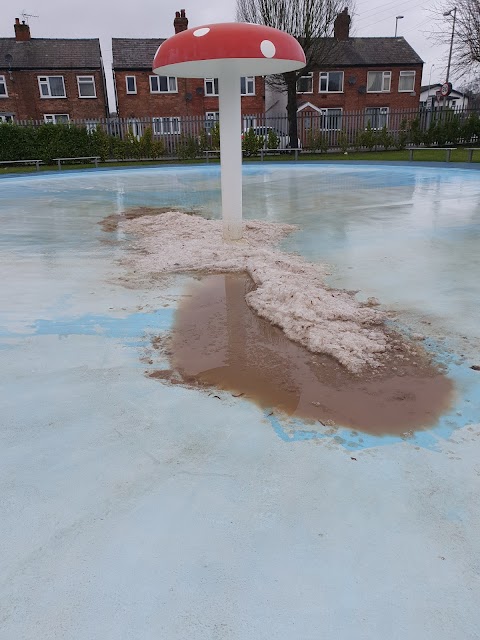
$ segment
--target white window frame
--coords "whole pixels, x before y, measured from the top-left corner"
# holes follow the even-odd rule
[[[78,97],[81,99],[96,99],[97,97],[96,90],[95,77],[92,75],[77,75],[77,81]],[[89,96],[81,95],[81,91],[80,89],[81,85],[89,84],[89,83],[93,84],[94,94]]]
[[[149,78],[150,94],[161,94],[174,93],[178,93],[177,78],[172,76],[166,76],[150,75]],[[160,77],[167,77],[167,90],[165,91],[161,90],[160,85]],[[154,79],[157,85],[157,89],[153,89]],[[173,79],[174,89],[170,89],[170,85]]]
[[[391,85],[392,71],[385,71],[377,70],[375,71],[368,71],[367,76],[367,93],[391,93]],[[382,74],[382,88],[379,90],[369,90],[368,87],[370,85],[369,78],[370,74],[374,74],[372,73],[378,74]],[[385,88],[387,79],[388,81],[388,89]]]
[[[15,120],[15,115],[10,113],[0,113],[0,123],[4,124],[5,123],[13,123]]]
[[[205,113],[205,129],[208,133],[209,132],[215,124],[219,123],[219,111],[209,111]]]
[[[256,95],[255,88],[255,76],[245,76],[240,79],[240,83],[242,84],[242,80],[244,80],[245,84],[245,92],[241,92],[241,96],[254,96]],[[248,87],[250,83],[252,87],[252,91],[248,91]]]
[[[313,72],[309,72],[308,74],[302,76],[297,80],[297,84],[296,89],[297,94],[313,94],[313,90],[314,90],[313,86],[314,80],[314,76]],[[299,91],[298,88],[298,82],[303,79],[307,79],[311,80],[311,90],[309,91]]]
[[[130,133],[132,135],[139,141],[142,135],[143,135],[145,122],[139,119],[135,118],[129,118],[127,121],[127,129]]]
[[[68,122],[70,121],[70,117],[69,114],[44,114],[44,122],[47,123],[58,124],[57,119],[59,117],[66,117]]]
[[[177,116],[169,117],[164,116],[162,117],[155,117],[152,119],[153,127],[153,131],[154,135],[179,135],[181,132],[181,118]],[[172,124],[176,121],[176,126],[172,128]],[[165,125],[168,121],[168,129],[167,131]]]
[[[379,107],[373,106],[375,107],[366,107],[364,116],[365,118],[365,130],[367,127],[368,119],[374,117],[385,117],[385,122],[383,122],[381,126],[371,126],[372,130],[380,130],[386,125],[388,129],[389,123],[390,107]],[[378,114],[367,114],[367,110],[373,110],[371,109],[378,110]]]
[[[344,71],[329,71],[327,72],[319,72],[319,93],[344,93]],[[334,74],[333,73],[337,74],[341,74],[341,89],[338,91],[331,91],[329,88],[330,74]],[[323,90],[321,89],[322,81],[322,77],[327,77],[327,89]]]
[[[8,91],[7,87],[6,78],[4,75],[0,75],[0,88],[3,84],[4,92],[5,93],[0,93],[0,98],[8,98]]]
[[[414,70],[402,70],[404,71],[400,71],[399,78],[398,92],[403,92],[410,93],[414,91],[415,89],[416,71]],[[400,80],[402,76],[404,77],[408,76],[413,78],[412,88],[406,89],[400,89]]]
[[[125,75],[126,89],[126,94],[128,94],[132,95],[137,94],[137,89],[136,76],[134,75],[127,75],[126,77]],[[129,90],[129,85],[128,81],[132,78],[133,78],[134,90]]]
[[[40,96],[41,99],[64,99],[67,97],[66,93],[64,76],[60,75],[54,76],[37,76],[38,83]],[[59,96],[52,96],[51,93],[50,79],[52,78],[61,78],[63,86],[63,95]],[[48,95],[43,95],[42,90],[42,85],[48,85]]]
[[[243,115],[242,120],[243,118],[243,131],[246,132],[250,130],[250,128],[256,129],[257,127],[257,119],[255,115]]]
[[[204,92],[205,96],[214,96],[212,97],[218,96],[218,78],[205,78],[204,81]],[[211,85],[211,92],[207,90],[207,85]]]
[[[319,114],[321,116],[320,123],[320,131],[339,131],[342,129],[343,115],[343,108],[337,107],[332,107],[330,108],[324,108],[320,109]],[[323,126],[329,124],[333,118],[338,118],[338,127]],[[334,114],[331,114],[332,111],[338,112]]]

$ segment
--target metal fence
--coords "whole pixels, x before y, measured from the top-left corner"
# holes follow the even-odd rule
[[[325,108],[318,111],[313,109],[300,111],[297,116],[298,139],[290,144],[288,117],[284,114],[255,114],[243,115],[241,124],[243,135],[252,128],[260,139],[260,147],[267,148],[273,141],[280,150],[295,146],[305,150],[332,150],[349,147],[368,148],[375,137],[375,149],[387,145],[394,147],[405,141],[411,142],[412,131],[423,133],[441,123],[454,122],[457,132],[455,140],[447,140],[443,143],[472,143],[478,141],[480,132],[473,128],[469,136],[463,134],[466,124],[480,118],[480,110],[460,110],[441,108],[434,110],[423,108],[412,110],[393,110],[386,107],[373,107],[347,113],[341,108]],[[154,140],[162,141],[165,156],[179,156],[182,148],[189,143],[202,155],[205,151],[217,149],[219,144],[218,113],[212,112],[201,116],[162,116],[76,120],[65,116],[54,123],[84,127],[89,131],[102,130],[110,136],[124,140],[129,138],[139,140],[149,132]],[[46,123],[42,120],[22,120],[14,123],[23,126],[40,126]],[[374,136],[369,139],[364,132],[373,132]]]

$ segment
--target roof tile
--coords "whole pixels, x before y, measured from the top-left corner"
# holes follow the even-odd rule
[[[403,37],[360,37],[358,38],[351,38],[345,41],[337,41],[332,38],[324,39],[328,50],[328,64],[323,59],[322,66],[328,67],[407,65],[422,64],[422,60]],[[165,39],[144,39],[112,38],[113,58],[113,68],[118,69],[151,69],[153,60],[158,47]]]
[[[14,38],[0,38],[0,69],[58,69],[81,68],[92,69],[101,68],[101,52],[99,39],[47,39],[33,38],[29,41],[19,42]]]
[[[328,65],[323,62],[323,66],[335,66],[339,67],[346,66],[381,66],[422,64],[423,61],[403,37],[359,37],[337,42],[332,38],[325,39],[329,51],[325,56],[328,61]]]
[[[122,38],[112,38],[113,64],[113,69],[152,69],[154,57],[158,48],[166,39],[144,39]]]

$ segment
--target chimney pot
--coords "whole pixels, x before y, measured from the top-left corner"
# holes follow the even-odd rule
[[[29,25],[25,23],[25,21],[20,22],[19,18],[16,18],[14,26],[15,34],[16,41],[23,42],[30,41],[31,38]]]
[[[348,8],[344,8],[344,10],[340,13],[338,15],[334,23],[334,35],[335,39],[340,40],[349,40],[349,34],[351,19],[348,13]]]
[[[188,19],[185,14],[185,9],[183,9],[179,12],[177,11],[175,16],[174,23],[173,22],[175,33],[179,33],[188,29]]]

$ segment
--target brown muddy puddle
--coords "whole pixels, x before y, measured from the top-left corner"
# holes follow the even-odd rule
[[[406,356],[398,351],[389,354],[381,372],[372,372],[359,376],[352,375],[330,357],[311,353],[300,345],[289,340],[281,330],[256,315],[247,305],[244,295],[255,286],[246,274],[208,275],[193,285],[177,312],[174,330],[166,345],[162,344],[170,358],[171,370],[149,372],[150,376],[175,383],[226,390],[249,399],[264,408],[281,411],[288,415],[329,425],[348,427],[375,434],[401,434],[433,425],[443,413],[449,409],[453,400],[453,383],[428,361],[423,346],[416,347],[415,364],[405,362]]]

